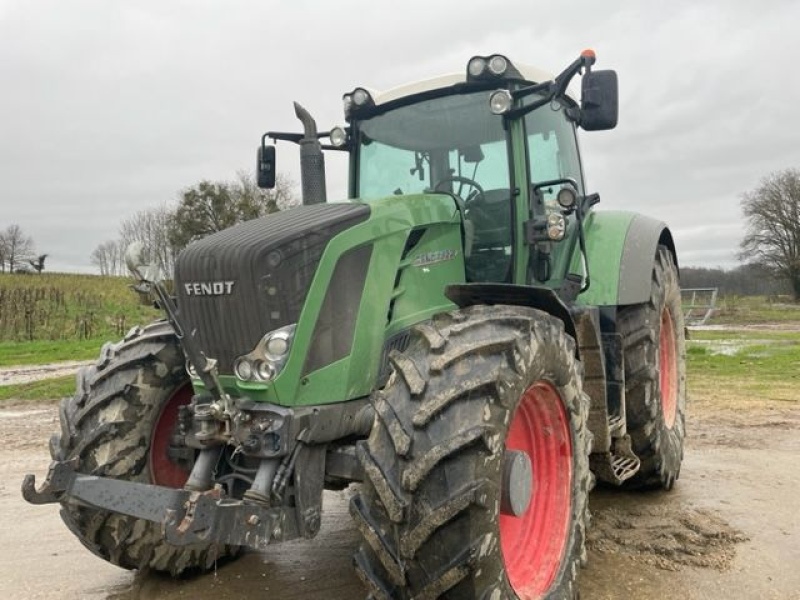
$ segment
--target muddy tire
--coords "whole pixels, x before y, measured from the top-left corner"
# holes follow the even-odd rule
[[[188,476],[190,464],[178,464],[168,457],[169,439],[176,421],[179,406],[191,401],[192,389],[185,371],[184,356],[168,323],[159,322],[144,328],[135,328],[118,344],[106,344],[97,363],[79,371],[75,397],[63,399],[60,409],[61,432],[51,438],[50,449],[54,460],[78,459],[77,471],[86,474],[182,488]],[[104,560],[127,569],[150,569],[176,575],[188,569],[204,569],[212,566],[217,559],[232,554],[231,548],[212,545],[172,546],[164,541],[159,524],[82,506],[64,501],[60,515],[69,528],[88,549]]]
[[[592,439],[587,427],[589,399],[582,391],[580,363],[575,359],[575,346],[559,320],[534,309],[498,306],[469,308],[442,315],[415,328],[407,351],[391,355],[394,371],[385,389],[372,395],[376,418],[370,437],[356,448],[366,476],[361,491],[351,500],[350,511],[364,540],[354,559],[357,572],[373,598],[450,598],[455,599],[574,598],[578,566],[585,560],[585,531],[588,521],[588,494],[593,482],[587,459]],[[528,486],[516,484],[520,479],[503,473],[512,449],[529,457]],[[508,511],[508,491],[522,492],[528,509]]]
[[[686,392],[685,334],[677,267],[669,250],[663,246],[659,246],[655,260],[652,278],[651,297],[649,303],[622,308],[619,317],[619,329],[623,337],[627,423],[634,453],[641,459],[641,467],[638,473],[623,485],[629,488],[656,488],[671,489],[678,478],[684,453]]]

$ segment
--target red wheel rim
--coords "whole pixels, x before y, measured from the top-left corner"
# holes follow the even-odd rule
[[[506,441],[506,449],[526,452],[530,460],[533,476],[531,495],[527,510],[520,516],[501,514],[499,518],[500,540],[507,576],[517,596],[524,600],[541,597],[550,589],[562,564],[571,520],[571,494],[573,474],[572,445],[568,416],[556,389],[549,382],[539,381],[526,390],[513,416]]]
[[[154,426],[151,441],[151,449],[149,459],[149,463],[151,482],[157,485],[174,488],[182,488],[187,481],[190,471],[174,461],[168,454],[171,438],[175,431],[177,425],[179,408],[191,401],[193,390],[191,384],[187,383],[174,392],[163,408]]]
[[[661,319],[659,347],[660,371],[660,391],[662,410],[665,424],[667,428],[672,428],[676,419],[677,409],[677,367],[676,354],[675,331],[671,314],[667,308],[662,310]]]

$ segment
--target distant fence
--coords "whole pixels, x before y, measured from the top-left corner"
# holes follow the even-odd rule
[[[706,324],[716,311],[716,303],[718,295],[718,288],[685,288],[681,289],[682,305],[684,316],[684,321],[687,326],[697,326]]]

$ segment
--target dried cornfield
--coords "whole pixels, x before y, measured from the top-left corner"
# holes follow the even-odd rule
[[[155,314],[151,309],[140,305],[137,295],[129,289],[130,281],[125,278],[62,274],[22,275],[1,274],[0,279],[0,341],[67,340],[88,339],[100,337],[116,338],[123,334],[129,327],[152,319]]]

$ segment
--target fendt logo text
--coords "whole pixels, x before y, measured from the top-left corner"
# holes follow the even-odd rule
[[[191,282],[183,284],[185,291],[188,296],[211,296],[230,295],[234,286],[235,281],[212,281],[210,282]]]

